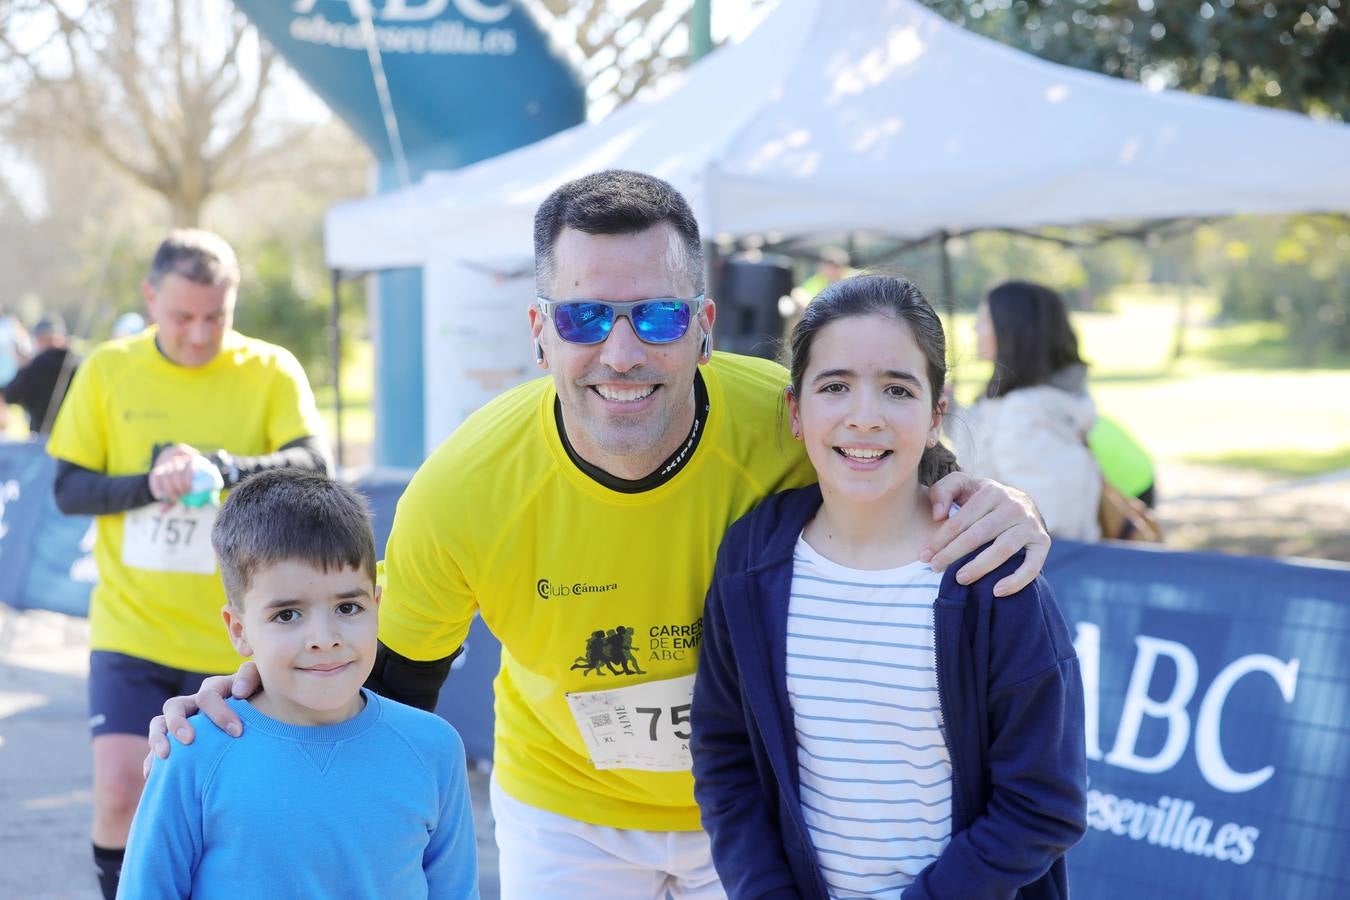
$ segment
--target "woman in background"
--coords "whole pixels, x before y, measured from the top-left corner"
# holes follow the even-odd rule
[[[1052,536],[1093,542],[1101,537],[1098,519],[1102,474],[1086,441],[1097,415],[1086,388],[1086,368],[1060,296],[1045,286],[1012,280],[991,290],[977,312],[976,330],[979,358],[994,362],[994,372],[979,402],[957,415],[957,424],[949,429],[962,469],[1024,489],[1036,503]]]

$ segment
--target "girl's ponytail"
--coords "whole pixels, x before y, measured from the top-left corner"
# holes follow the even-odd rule
[[[925,449],[921,457],[918,468],[918,481],[925,486],[930,486],[951,472],[960,471],[954,452],[940,442],[934,446]]]

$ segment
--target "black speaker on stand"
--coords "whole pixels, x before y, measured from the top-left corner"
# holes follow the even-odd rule
[[[780,309],[780,299],[791,294],[794,284],[792,262],[787,256],[755,253],[738,253],[727,258],[721,262],[716,297],[717,317],[714,329],[717,349],[775,360],[778,356],[783,335],[784,322]]]

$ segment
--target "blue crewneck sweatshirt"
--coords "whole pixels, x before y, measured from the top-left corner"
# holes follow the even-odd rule
[[[234,740],[199,714],[191,719],[197,738],[190,747],[175,742],[169,759],[155,761],[131,829],[118,898],[322,898],[478,898],[476,852],[462,740],[444,719],[364,691],[365,708],[351,719],[333,725],[294,726],[271,719],[241,699],[227,701],[244,721],[244,736]]]

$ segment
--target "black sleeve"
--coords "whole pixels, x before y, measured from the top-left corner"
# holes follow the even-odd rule
[[[148,505],[156,501],[149,488],[148,473],[122,476],[110,476],[58,459],[54,487],[57,506],[64,513],[70,515],[102,515],[118,513]],[[274,453],[256,456],[234,457],[222,452],[212,453],[208,457],[221,471],[228,487],[233,487],[249,475],[270,469],[288,467],[331,474],[326,445],[317,436],[307,436],[288,443]],[[161,448],[156,447],[152,460]]]
[[[25,405],[28,392],[28,383],[31,379],[28,374],[29,368],[24,366],[16,372],[12,380],[7,384],[0,387],[0,402],[6,402],[19,405]]]
[[[364,686],[375,693],[393,700],[428,711],[434,711],[439,697],[440,690],[450,670],[452,662],[463,651],[462,646],[448,657],[431,661],[414,661],[401,656],[380,642],[377,647],[376,662]]]
[[[55,501],[61,512],[68,515],[103,515],[117,513],[149,505],[155,501],[150,490],[148,473],[122,476],[110,476],[87,469],[65,460],[58,459],[54,485]]]
[[[207,455],[220,472],[226,488],[232,488],[249,476],[264,471],[281,468],[294,468],[327,475],[332,475],[332,465],[326,443],[317,436],[309,435],[289,442],[273,453],[253,456],[235,456],[221,450]]]

